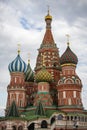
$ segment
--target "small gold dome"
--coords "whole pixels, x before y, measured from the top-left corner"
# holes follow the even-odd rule
[[[47,15],[46,17],[45,15],[45,20],[49,19],[52,20],[52,16],[51,15]]]
[[[49,14],[49,10],[48,9],[48,13],[45,17],[45,20],[49,19],[52,20],[52,16]]]

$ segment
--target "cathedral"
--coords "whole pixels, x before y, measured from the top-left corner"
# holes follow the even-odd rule
[[[7,102],[5,112],[5,117],[0,117],[0,130],[54,130],[87,130],[87,112],[84,108],[82,102],[81,94],[82,90],[82,83],[80,78],[76,72],[76,68],[78,63],[78,58],[75,53],[74,53],[70,47],[69,40],[67,42],[67,47],[66,49],[60,57],[59,52],[59,50],[56,44],[53,36],[51,27],[52,17],[49,12],[49,9],[48,12],[46,16],[45,15],[46,28],[44,36],[39,48],[35,66],[34,71],[32,69],[30,63],[30,59],[28,59],[28,64],[25,63],[21,57],[20,50],[19,48],[15,59],[8,65],[8,67],[10,74],[10,82],[7,87],[7,91],[8,95],[7,98]]]

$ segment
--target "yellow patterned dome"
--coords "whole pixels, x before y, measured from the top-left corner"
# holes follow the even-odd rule
[[[51,82],[53,78],[52,77],[50,73],[43,67],[36,75],[35,78],[36,82]]]

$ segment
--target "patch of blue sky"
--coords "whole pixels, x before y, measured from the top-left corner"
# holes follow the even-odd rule
[[[29,28],[35,29],[39,31],[40,31],[44,28],[40,27],[35,27],[35,25],[34,24],[30,24],[27,20],[26,18],[22,17],[20,18],[20,22],[23,28],[26,29],[31,29]]]
[[[30,26],[26,18],[22,17],[20,18],[20,22],[24,29],[30,29]]]
[[[39,27],[35,29],[39,30],[37,31],[40,31],[44,28]]]

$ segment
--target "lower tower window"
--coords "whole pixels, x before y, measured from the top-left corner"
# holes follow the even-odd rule
[[[20,107],[22,107],[22,100],[20,100]]]
[[[68,99],[68,104],[71,105],[71,98]]]
[[[73,97],[76,98],[76,91],[73,91]]]
[[[66,98],[66,93],[67,92],[63,91],[63,98]]]

